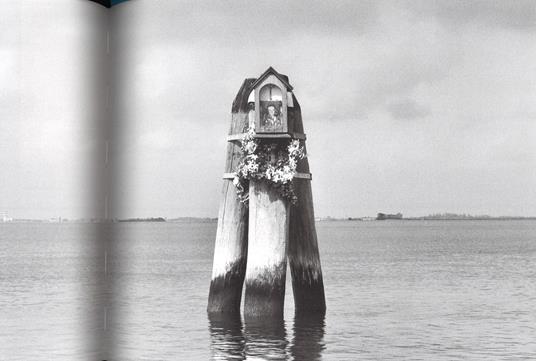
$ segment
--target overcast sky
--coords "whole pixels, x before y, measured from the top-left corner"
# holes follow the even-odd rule
[[[91,136],[94,121],[91,96],[93,44],[96,35],[100,30],[97,26],[99,17],[105,14],[103,7],[88,1],[58,0],[50,1],[28,0],[16,1],[0,0],[0,214],[0,218],[5,212],[9,217],[20,218],[80,217],[89,215],[93,212],[92,195],[92,182],[89,165],[97,145]]]
[[[120,159],[125,171],[118,187],[125,206],[116,216],[127,217],[162,216],[216,216],[218,211],[231,104],[244,78],[258,76],[269,66],[288,76],[301,105],[313,178],[313,194],[317,216],[371,216],[379,212],[401,212],[408,216],[445,212],[499,215],[536,215],[536,4],[532,1],[302,1],[161,1],[132,0],[112,9],[121,26],[113,41],[122,42],[125,60],[121,69],[125,85],[116,102],[124,116]],[[44,28],[30,30],[39,17],[23,12],[23,38],[8,37],[1,24],[0,72],[3,87],[0,94],[2,127],[2,163],[7,179],[2,181],[2,207],[18,216],[76,216],[84,213],[79,201],[74,201],[76,185],[83,181],[64,176],[88,146],[76,140],[79,107],[64,105],[74,95],[50,92],[37,96],[40,107],[58,106],[54,112],[40,112],[24,83],[55,90],[54,85],[70,81],[80,87],[72,64],[80,60],[80,54],[71,54],[75,41],[83,40],[87,24],[80,21],[80,10],[70,20],[55,14],[52,29],[38,36],[42,41],[26,42]],[[40,58],[54,51],[64,55],[28,68],[25,54]],[[62,24],[79,28],[67,44],[53,40],[56,35],[64,40]],[[59,149],[54,139],[71,134],[67,145]],[[30,209],[27,200],[39,196],[40,202]],[[59,64],[71,64],[61,76]],[[25,98],[24,104],[11,101],[19,96]],[[26,107],[37,107],[30,114]],[[52,69],[54,75],[42,75]]]
[[[244,78],[259,76],[269,65],[289,76],[301,105],[313,178],[313,193],[317,216],[371,216],[380,211],[419,215],[437,212],[452,212],[500,215],[536,215],[536,4],[531,1],[468,2],[464,1],[369,1],[308,2],[264,1],[250,2],[140,1],[125,2],[116,9],[124,21],[118,42],[128,38],[127,55],[131,60],[123,68],[129,84],[123,103],[131,127],[126,130],[129,150],[125,156],[129,177],[124,187],[128,216],[217,215],[231,103]]]

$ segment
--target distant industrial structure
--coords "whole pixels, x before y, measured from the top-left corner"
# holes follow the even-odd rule
[[[390,214],[378,213],[376,219],[377,220],[391,220],[389,219],[399,220],[403,219],[403,217],[402,213],[392,214]]]

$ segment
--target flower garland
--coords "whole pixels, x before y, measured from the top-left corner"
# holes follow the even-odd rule
[[[291,139],[285,151],[282,146],[275,143],[261,143],[255,136],[255,130],[251,126],[244,135],[241,141],[241,148],[243,156],[237,167],[233,183],[237,189],[237,194],[240,201],[244,203],[248,203],[249,195],[248,188],[250,179],[265,180],[270,182],[272,186],[279,190],[282,197],[288,200],[293,204],[296,204],[298,199],[294,192],[292,181],[295,175],[298,161],[306,157],[304,150],[298,139]]]

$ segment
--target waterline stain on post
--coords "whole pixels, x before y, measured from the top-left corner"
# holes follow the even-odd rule
[[[210,288],[208,305],[207,309],[209,313],[228,312],[240,313],[240,306],[242,291],[246,268],[247,256],[248,210],[245,204],[241,203],[237,197],[235,187],[230,179],[223,179],[222,198],[219,213],[215,246],[212,277]],[[229,135],[242,133],[244,128],[248,123],[247,110],[233,104],[231,123]],[[241,156],[240,145],[235,142],[228,142],[225,172],[232,172],[237,165]],[[240,103],[240,99],[249,89],[252,79],[245,80],[234,103]]]
[[[259,181],[251,181],[249,189],[249,214],[250,220],[248,236],[248,254],[244,311],[244,317],[283,316],[287,260],[287,251],[289,227],[289,204],[267,182]]]
[[[296,314],[324,315],[326,308],[322,274],[315,225],[308,159],[297,160],[297,166],[294,173],[301,176],[292,180],[295,198],[281,191],[280,185],[270,183],[270,177],[249,180],[249,207],[237,197],[235,185],[229,175],[224,179],[215,246],[213,269],[207,309],[210,315],[221,313],[239,313],[243,285],[245,279],[244,314],[246,320],[269,317],[283,318],[287,259],[290,265]],[[234,174],[242,157],[241,143],[242,134],[252,129],[259,145],[275,144],[282,150],[290,140],[305,147],[305,137],[301,115],[301,110],[286,76],[279,73],[271,67],[257,79],[250,78],[245,80],[232,105],[231,129],[228,136],[227,159],[224,174]],[[277,158],[276,150],[267,157],[274,165]]]

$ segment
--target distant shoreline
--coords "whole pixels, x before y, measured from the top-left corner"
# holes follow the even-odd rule
[[[328,221],[357,221],[368,222],[372,221],[376,222],[395,221],[408,221],[406,220],[415,221],[426,221],[430,220],[439,221],[486,221],[509,220],[536,220],[536,217],[511,217],[506,216],[502,217],[484,217],[462,218],[423,217],[411,217],[396,219],[367,219],[370,217],[361,217],[333,218],[329,217],[325,218],[318,218],[315,220],[319,222]]]
[[[76,219],[72,220],[68,219],[55,220],[39,219],[14,219],[2,222],[0,219],[0,224],[21,223],[111,223],[198,223],[216,223],[218,219],[210,217],[185,217],[171,218],[167,219],[162,217],[151,217],[149,218],[135,218],[111,220],[83,219]],[[389,221],[393,222],[408,221],[499,221],[522,220],[536,220],[536,217],[512,217],[508,216],[494,217],[462,217],[458,218],[454,217],[435,217],[426,216],[422,217],[410,217],[398,219],[388,219],[378,220],[372,217],[346,217],[342,218],[328,217],[319,217],[314,220],[317,222],[326,222],[330,221],[343,222],[384,222]]]
[[[52,219],[11,219],[8,221],[2,221],[0,218],[0,224],[5,223],[5,224],[14,223],[190,223],[194,222],[201,223],[206,223],[217,222],[217,218],[205,217],[187,217],[169,218],[169,219],[162,217],[149,217],[147,218],[137,218],[115,219],[108,220],[102,219],[66,219],[62,218]]]

